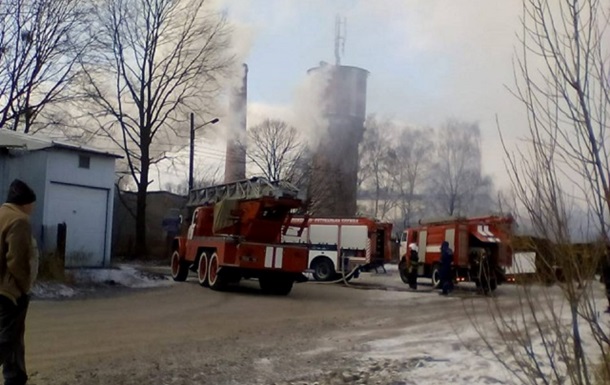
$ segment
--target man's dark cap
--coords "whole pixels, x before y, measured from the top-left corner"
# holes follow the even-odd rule
[[[36,196],[33,190],[24,182],[16,178],[10,185],[7,199],[5,203],[10,203],[15,204],[21,206],[26,205],[32,203],[36,201]]]

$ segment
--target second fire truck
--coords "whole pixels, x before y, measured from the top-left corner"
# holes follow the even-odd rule
[[[468,218],[450,218],[434,220],[421,221],[419,226],[415,226],[405,230],[402,236],[400,246],[401,261],[399,265],[399,269],[402,280],[407,284],[408,254],[408,245],[413,244],[418,245],[419,257],[418,276],[431,278],[434,287],[439,286],[440,254],[440,248],[443,241],[447,241],[454,254],[453,265],[454,280],[458,282],[471,281],[486,292],[495,290],[498,285],[506,280],[505,271],[512,266],[512,250],[509,243],[513,230],[513,218],[509,216],[493,216],[488,216]]]
[[[344,277],[348,279],[361,271],[368,271],[381,267],[392,259],[392,224],[379,222],[373,219],[363,217],[347,218],[296,217],[291,217],[289,226],[282,238],[282,243],[301,245],[307,245],[309,251],[308,256],[308,271],[312,272],[314,279],[318,281],[331,281]]]

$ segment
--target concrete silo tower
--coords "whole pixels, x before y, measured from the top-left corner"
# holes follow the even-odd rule
[[[356,214],[357,208],[358,175],[359,163],[359,145],[363,138],[366,115],[366,100],[368,71],[357,67],[341,65],[341,57],[345,44],[345,23],[337,15],[335,34],[335,65],[322,64],[307,71],[314,83],[321,84],[321,92],[318,96],[319,110],[327,126],[313,155],[312,170],[310,178],[309,195],[311,200],[310,211],[315,216],[352,216]]]

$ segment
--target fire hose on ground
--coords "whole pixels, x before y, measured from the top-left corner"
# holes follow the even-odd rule
[[[349,284],[349,280],[355,275],[359,272],[363,265],[359,265],[355,267],[347,274],[345,273],[345,269],[341,269],[341,278],[331,281],[315,281],[309,283],[320,284],[335,284],[343,282],[346,286],[352,286]]]

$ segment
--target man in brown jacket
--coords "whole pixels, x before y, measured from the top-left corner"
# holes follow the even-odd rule
[[[25,363],[25,348],[24,344],[25,322],[29,301],[29,292],[35,278],[34,268],[37,264],[37,251],[34,246],[30,222],[29,218],[34,208],[36,196],[29,186],[17,179],[11,183],[6,203],[0,206],[0,363],[3,367],[3,374],[6,385],[25,385],[28,379]]]

